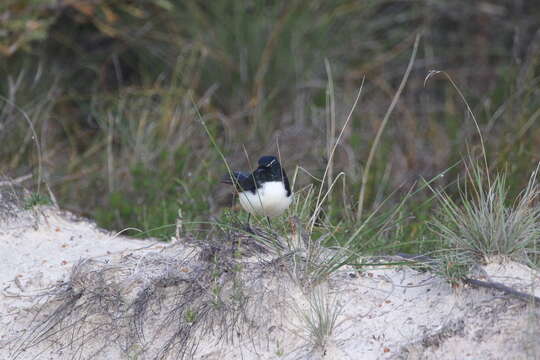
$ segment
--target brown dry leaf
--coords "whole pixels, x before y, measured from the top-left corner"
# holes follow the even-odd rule
[[[95,10],[95,6],[93,4],[86,1],[74,1],[68,5],[72,7],[81,13],[85,15],[90,17],[94,15]]]
[[[106,6],[102,6],[101,8],[105,16],[106,21],[109,23],[116,23],[119,17],[110,7]]]

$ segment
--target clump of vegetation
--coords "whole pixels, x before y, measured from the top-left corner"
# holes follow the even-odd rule
[[[315,287],[308,295],[307,299],[308,303],[308,307],[304,309],[297,309],[303,325],[303,329],[306,333],[307,338],[311,345],[314,351],[320,354],[325,354],[325,349],[335,330],[340,313],[342,309],[342,305],[337,302],[328,291],[319,287]]]
[[[36,207],[34,206],[47,205],[51,205],[52,203],[51,199],[49,197],[36,192],[34,192],[25,197],[24,200],[24,204],[23,208],[27,210]]]
[[[540,192],[538,185],[538,167],[532,173],[527,186],[514,198],[510,198],[506,174],[490,175],[480,163],[472,162],[467,168],[467,177],[461,187],[457,200],[445,192],[438,192],[437,196],[440,206],[439,215],[431,221],[432,228],[450,250],[452,254],[443,256],[444,271],[451,279],[464,278],[470,265],[477,263],[485,263],[496,257],[502,257],[532,264],[537,263],[540,245],[540,207],[538,203]]]

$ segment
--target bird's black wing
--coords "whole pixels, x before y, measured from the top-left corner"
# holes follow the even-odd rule
[[[247,191],[255,192],[257,185],[255,180],[252,174],[247,173],[239,171],[234,171],[231,175],[227,174],[222,180],[221,182],[229,184],[234,185],[236,190],[240,192]]]
[[[284,169],[282,167],[281,171],[282,175],[282,179],[284,183],[285,188],[287,192],[287,196],[288,198],[291,194],[291,191],[289,181]]]
[[[250,191],[254,193],[259,186],[258,185],[255,178],[252,174],[241,172],[236,172],[238,183],[239,186],[237,187],[238,191]]]

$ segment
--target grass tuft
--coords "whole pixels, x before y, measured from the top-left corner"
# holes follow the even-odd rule
[[[25,198],[23,207],[26,211],[27,210],[34,208],[35,206],[46,205],[52,205],[52,202],[50,198],[37,192],[33,192],[26,198]]]
[[[300,315],[309,341],[315,350],[324,354],[328,342],[333,334],[336,327],[338,318],[342,310],[342,306],[337,302],[336,298],[331,296],[321,285],[312,290],[308,297],[309,308],[300,310]]]
[[[440,207],[439,215],[433,218],[430,223],[433,230],[453,253],[446,258],[446,270],[451,278],[458,274],[462,274],[467,265],[475,262],[486,263],[495,256],[531,263],[538,262],[538,248],[540,244],[540,207],[538,203],[540,189],[537,183],[539,166],[532,172],[528,184],[516,198],[512,199],[509,195],[509,190],[507,186],[507,175],[503,173],[497,175],[487,184],[489,176],[480,164],[473,162],[467,169],[466,183],[459,190],[459,194],[455,200],[448,192],[441,191],[436,193]]]

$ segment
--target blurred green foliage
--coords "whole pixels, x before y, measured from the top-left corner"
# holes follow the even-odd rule
[[[326,165],[328,148],[336,137],[365,74],[366,78],[362,99],[336,153],[334,174],[345,171],[345,180],[337,185],[330,210],[323,214],[337,224],[350,222],[359,190],[361,174],[372,141],[402,75],[416,34],[422,33],[421,49],[410,79],[385,132],[368,183],[366,205],[374,209],[393,193],[384,206],[395,204],[421,178],[431,179],[459,161],[468,148],[477,153],[479,138],[461,100],[447,82],[433,79],[424,87],[424,76],[432,69],[448,71],[464,93],[480,123],[493,169],[506,168],[511,191],[518,192],[531,168],[539,161],[539,146],[540,4],[530,1],[497,0],[471,1],[324,0],[277,2],[260,1],[136,0],[53,1],[7,0],[0,5],[0,94],[26,113],[39,134],[46,178],[63,206],[97,219],[100,225],[118,230],[134,226],[162,238],[172,234],[178,207],[189,220],[210,219],[231,203],[230,190],[217,184],[225,169],[199,123],[204,119],[234,168],[250,169],[260,155],[277,152],[277,142],[289,174],[299,165],[320,177]],[[0,107],[0,172],[15,176],[35,171],[38,158],[28,124],[14,107],[2,100]],[[432,210],[429,193],[419,191],[403,211],[401,224],[387,233],[409,243],[412,239],[429,236],[421,224]],[[336,102],[333,112],[328,101],[328,76],[325,59],[331,64]],[[435,184],[450,187],[461,170],[458,166]],[[314,180],[300,173],[297,188]],[[204,118],[198,119],[195,104]],[[246,160],[244,146],[251,159]]]

